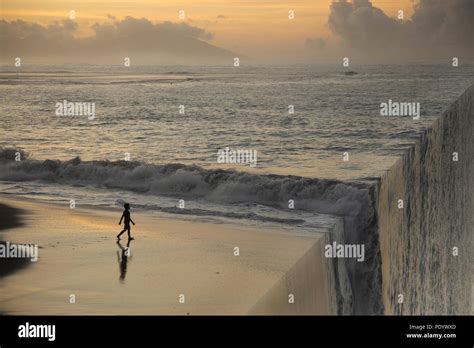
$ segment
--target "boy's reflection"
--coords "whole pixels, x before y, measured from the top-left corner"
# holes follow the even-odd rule
[[[128,259],[132,257],[131,256],[130,244],[132,240],[133,239],[129,239],[125,248],[123,245],[119,242],[121,241],[117,241],[117,243],[121,251],[117,251],[117,254],[120,271],[120,281],[123,282],[125,281],[125,275],[126,277]]]

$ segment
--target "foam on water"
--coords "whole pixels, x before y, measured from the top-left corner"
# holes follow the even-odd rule
[[[78,156],[87,161],[104,159],[113,160],[123,159],[126,151],[133,160],[157,164],[180,163],[208,168],[217,166],[217,150],[228,147],[258,150],[258,166],[254,169],[240,165],[239,170],[270,174],[296,175],[316,178],[349,179],[378,175],[389,167],[447,105],[472,83],[474,65],[464,64],[454,70],[447,65],[404,65],[352,66],[359,74],[347,77],[342,68],[335,66],[247,67],[130,67],[126,72],[120,67],[72,66],[56,67],[50,72],[44,67],[22,67],[20,71],[5,67],[0,75],[0,124],[0,145],[21,147],[38,159],[68,159]],[[421,102],[421,120],[415,121],[408,117],[380,117],[380,103],[389,101]],[[79,116],[55,116],[55,104],[63,101],[96,103],[96,118],[92,120]],[[344,150],[351,153],[351,162],[347,163],[340,160]],[[288,114],[288,105],[294,105],[295,114]],[[185,114],[180,114],[178,108],[185,105]],[[41,71],[39,82],[35,70]]]
[[[140,209],[181,215],[202,216],[278,223],[292,231],[309,230],[326,223],[330,231],[325,242],[366,244],[365,263],[344,259],[328,260],[328,281],[332,290],[329,299],[337,314],[408,314],[467,313],[470,307],[473,221],[473,89],[468,90],[445,115],[437,119],[441,109],[472,80],[472,67],[457,75],[438,66],[414,67],[370,67],[354,76],[346,76],[335,70],[309,71],[308,67],[273,71],[245,70],[230,74],[225,69],[214,71],[191,80],[179,84],[139,83],[129,88],[114,83],[78,84],[74,76],[60,77],[61,83],[49,79],[34,85],[10,79],[3,80],[1,97],[6,109],[1,115],[3,124],[0,143],[10,147],[0,150],[0,176],[2,192],[63,200],[77,197],[87,204],[110,206],[124,198]],[[235,170],[215,168],[215,151],[228,145],[261,150],[261,170]],[[67,95],[74,95],[87,101],[94,96],[103,112],[92,124],[76,118],[54,118],[51,114],[55,102]],[[423,110],[421,123],[405,118],[383,118],[377,115],[379,103],[396,98],[402,101],[420,101]],[[295,118],[284,115],[289,101],[280,99],[283,94],[301,111]],[[13,156],[20,146],[33,155],[17,163]],[[184,103],[189,106],[186,118],[179,118],[175,107]],[[135,162],[116,160],[123,151],[135,154]],[[339,157],[342,151],[350,151],[353,161],[344,164]],[[304,284],[304,270],[298,267],[296,281]],[[177,199],[186,199],[187,210],[176,208]],[[451,159],[453,151],[459,151],[460,161],[454,164]],[[405,209],[397,209],[397,199],[404,199]],[[398,294],[404,295],[404,305],[397,304]],[[284,289],[290,276],[274,289]],[[295,209],[288,209],[288,200],[295,200]],[[452,256],[452,247],[459,247],[459,256]],[[315,249],[300,265],[315,257]]]

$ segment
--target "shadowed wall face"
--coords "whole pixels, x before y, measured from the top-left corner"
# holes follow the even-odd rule
[[[473,162],[467,159],[474,158],[474,86],[466,91],[421,139],[419,143],[392,167],[382,179],[378,205],[385,310],[386,314],[421,315],[449,315],[472,314],[471,298],[472,286],[472,272],[473,228],[474,190]],[[402,197],[406,205],[404,209],[398,209],[396,201]]]

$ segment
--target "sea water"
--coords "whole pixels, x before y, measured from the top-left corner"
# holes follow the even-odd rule
[[[0,82],[2,109],[1,113],[0,144],[5,148],[0,155],[0,176],[2,193],[52,200],[70,204],[71,200],[90,205],[115,206],[128,200],[134,208],[184,217],[230,218],[258,225],[258,221],[278,222],[289,231],[308,230],[325,223],[323,213],[344,218],[343,243],[364,242],[371,253],[365,274],[371,274],[369,278],[359,277],[361,270],[346,264],[352,279],[352,293],[343,298],[340,313],[383,313],[382,284],[369,294],[360,283],[364,280],[380,284],[380,260],[374,257],[379,247],[377,210],[382,212],[385,203],[378,201],[377,185],[388,170],[420,140],[448,106],[474,82],[474,65],[454,68],[448,64],[414,64],[351,67],[356,73],[346,74],[342,67],[329,66],[243,67],[140,67],[132,68],[88,66],[24,67],[21,72],[4,67]],[[227,148],[255,150],[258,155],[258,165],[252,166],[242,163],[219,163],[218,151]],[[385,116],[382,110],[387,101],[419,105],[419,115]],[[75,103],[94,103],[95,116],[56,112],[56,105],[65,101]],[[432,304],[421,301],[419,306],[406,312],[437,313]],[[20,152],[20,161],[15,161],[15,152]],[[367,303],[368,298],[375,298],[377,303]],[[460,239],[465,238],[464,226]]]

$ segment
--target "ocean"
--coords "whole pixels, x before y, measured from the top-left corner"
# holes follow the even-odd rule
[[[436,117],[473,82],[474,65],[455,67],[436,65],[382,65],[351,67],[358,74],[346,75],[348,68],[328,66],[246,67],[131,67],[71,66],[3,68],[0,80],[2,110],[1,115],[0,145],[20,147],[30,152],[35,159],[55,159],[66,160],[78,156],[84,161],[99,160],[124,160],[124,153],[130,153],[130,160],[156,164],[180,163],[208,168],[217,168],[217,150],[228,147],[258,150],[258,164],[254,172],[302,175],[307,177],[352,179],[373,175],[384,169],[413,143],[412,139]],[[415,122],[409,117],[380,116],[380,104],[389,101],[420,103],[421,118]],[[91,121],[85,116],[57,116],[55,104],[64,102],[94,102],[96,117]],[[360,163],[339,163],[344,150],[360,158]],[[294,114],[289,113],[289,105],[294,106]],[[239,170],[250,171],[244,166],[237,166]]]
[[[257,209],[251,208],[248,213],[262,213],[267,209],[265,202],[287,207],[287,202],[279,201],[270,188],[273,179],[262,175],[297,176],[306,178],[369,181],[378,177],[394,163],[445,108],[473,82],[474,65],[460,67],[421,65],[387,65],[344,68],[334,66],[230,67],[151,66],[137,67],[97,66],[53,66],[21,67],[21,74],[11,67],[3,67],[0,81],[2,110],[1,114],[0,147],[20,148],[29,153],[30,159],[38,160],[67,161],[79,156],[83,165],[74,169],[63,162],[53,174],[47,167],[53,163],[38,164],[37,168],[10,169],[3,167],[0,174],[2,192],[60,201],[74,199],[82,204],[111,205],[121,198],[152,210],[175,206],[177,199],[198,200],[187,206],[213,212],[228,213],[224,204],[264,204]],[[390,101],[420,103],[421,116],[419,120],[408,117],[380,116],[380,104]],[[218,163],[218,149],[233,149],[256,150],[258,165]],[[71,102],[95,102],[95,117],[56,115],[56,103]],[[238,170],[229,180],[239,181],[213,188],[203,180],[203,176],[218,176],[220,168]],[[255,174],[250,180],[245,173]]]
[[[150,66],[142,67],[92,66],[21,67],[21,74],[14,68],[3,67],[0,77],[1,100],[0,157],[0,189],[2,194],[26,197],[83,206],[117,207],[126,201],[132,204],[132,209],[173,215],[185,219],[228,219],[255,226],[266,221],[277,223],[287,230],[309,233],[318,226],[331,222],[324,215],[335,215],[344,218],[343,241],[364,241],[373,248],[368,257],[370,266],[361,270],[348,263],[347,267],[353,294],[339,294],[340,314],[357,313],[379,314],[396,300],[396,292],[383,302],[380,263],[376,256],[379,239],[366,237],[376,230],[377,211],[381,211],[377,185],[390,168],[410,151],[442,114],[474,81],[474,65],[410,64],[342,67],[321,65],[228,67]],[[218,151],[226,148],[255,150],[258,156],[256,167],[245,163],[218,163]],[[381,103],[420,103],[420,120],[409,116],[381,116]],[[95,116],[91,119],[85,115],[57,115],[57,102],[95,103]],[[427,301],[404,309],[391,309],[391,313],[437,312]],[[416,288],[429,281],[425,276],[416,280]],[[21,156],[20,161],[14,161],[17,150]],[[379,286],[366,286],[375,281]],[[366,299],[374,294],[376,300]]]

